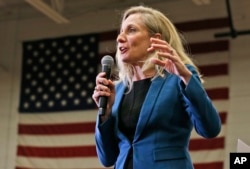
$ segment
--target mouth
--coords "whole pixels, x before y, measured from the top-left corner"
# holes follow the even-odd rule
[[[123,54],[127,52],[125,51],[129,50],[125,47],[119,47],[120,53]]]

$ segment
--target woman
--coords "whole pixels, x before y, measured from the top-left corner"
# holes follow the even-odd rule
[[[213,138],[219,134],[221,126],[221,122],[217,112],[207,94],[201,84],[202,80],[198,70],[185,51],[181,39],[174,26],[167,17],[160,12],[151,8],[140,6],[136,6],[126,10],[123,16],[121,25],[120,32],[117,38],[117,48],[116,59],[119,72],[119,81],[115,82],[105,79],[105,72],[99,73],[96,78],[96,86],[92,97],[98,106],[99,96],[108,96],[108,103],[105,115],[98,117],[96,123],[96,130],[95,134],[97,153],[102,164],[107,167],[114,165],[116,169],[192,169],[193,165],[188,150],[188,146],[191,133],[193,126],[197,133],[205,138]]]

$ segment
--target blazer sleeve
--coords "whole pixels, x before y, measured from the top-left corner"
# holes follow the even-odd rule
[[[114,133],[114,128],[115,118],[112,116],[111,116],[104,122],[102,123],[101,124],[99,114],[96,121],[95,134],[95,138],[97,154],[100,161],[105,167],[109,167],[113,165],[114,165],[115,162],[119,152],[117,141],[117,140]]]
[[[185,107],[191,119],[195,129],[198,134],[206,138],[211,138],[216,137],[219,133],[221,129],[221,121],[219,115],[219,114],[213,105],[211,100],[207,94],[201,83],[197,73],[194,67],[187,65],[188,69],[192,72],[192,75],[186,87],[181,81],[180,85],[182,90],[184,101]]]

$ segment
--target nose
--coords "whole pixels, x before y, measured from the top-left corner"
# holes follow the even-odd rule
[[[122,32],[118,34],[116,41],[119,43],[121,43],[125,41],[125,39],[124,32],[123,34]]]

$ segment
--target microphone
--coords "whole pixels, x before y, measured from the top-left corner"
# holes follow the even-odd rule
[[[111,56],[107,55],[103,57],[101,61],[102,67],[102,72],[105,72],[106,74],[105,78],[108,79],[110,79],[111,75],[111,69],[114,62],[113,58]],[[107,96],[100,96],[99,101],[99,109],[98,113],[101,117],[102,116],[104,115],[106,110],[107,104],[108,99]]]

